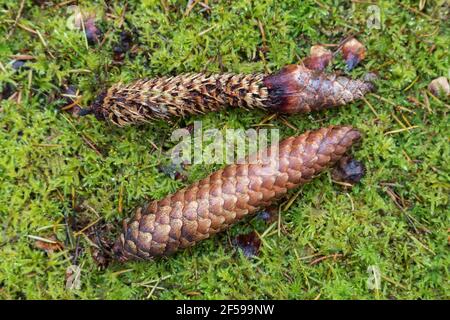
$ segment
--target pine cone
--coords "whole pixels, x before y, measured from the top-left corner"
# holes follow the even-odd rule
[[[257,164],[237,164],[230,165],[191,185],[158,201],[154,201],[138,209],[133,219],[128,224],[124,222],[124,229],[114,245],[114,251],[117,259],[121,261],[137,259],[150,259],[157,256],[169,255],[176,251],[193,245],[197,242],[226,229],[246,216],[256,213],[262,208],[268,206],[286,194],[290,190],[309,181],[323,170],[337,162],[344,154],[360,137],[360,133],[350,127],[331,127],[310,131],[296,137],[290,137],[279,144],[278,154],[269,148],[267,159],[258,158]]]
[[[199,114],[218,110],[228,107],[236,107],[248,109],[259,108],[275,112],[288,113],[303,113],[343,105],[349,102],[359,99],[374,88],[371,82],[330,75],[298,65],[289,65],[276,74],[267,76],[260,74],[243,75],[239,74],[222,74],[208,75],[201,73],[158,78],[147,80],[139,80],[127,85],[119,83],[100,95],[92,106],[92,110],[98,119],[104,119],[120,126],[148,122],[157,119],[169,119],[173,117],[180,117],[190,114]]]

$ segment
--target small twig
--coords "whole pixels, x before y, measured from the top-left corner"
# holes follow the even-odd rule
[[[81,234],[85,239],[89,245],[99,250],[101,250],[101,248],[88,237],[85,233],[81,233]]]
[[[19,10],[17,14],[12,28],[8,34],[6,38],[7,39],[9,39],[13,34],[16,29],[19,19],[20,19],[24,8],[25,0],[22,0],[20,4]]]
[[[270,231],[274,228],[277,223],[276,222],[272,223],[261,235],[258,234],[260,239],[262,240],[264,237],[268,235]]]
[[[79,0],[69,0],[56,4],[54,4],[54,8],[59,8],[65,6],[74,2],[76,2]]]
[[[216,28],[216,25],[213,25],[213,26],[202,31],[198,33],[198,36],[202,36],[212,30]]]
[[[79,104],[81,101],[82,97],[81,96],[77,98],[70,104],[61,108],[62,111],[66,111],[71,109],[75,107],[75,106],[79,106]]]
[[[183,17],[187,17],[195,6],[196,6],[199,1],[200,0],[189,0],[187,7],[183,15]]]
[[[332,179],[332,181],[333,183],[347,187],[353,187],[353,185],[349,183],[341,181],[337,181]]]
[[[424,105],[426,108],[429,114],[432,114],[433,112],[430,106],[430,103],[427,92],[424,89],[423,93],[424,99]]]
[[[400,129],[389,131],[383,134],[386,135],[402,132],[405,131],[409,131],[413,129],[419,128],[419,126],[417,125],[413,126]]]
[[[23,54],[20,54],[16,55],[10,55],[11,59],[18,60],[35,60],[36,58],[35,56]]]
[[[97,146],[85,135],[83,133],[81,136],[82,138],[89,147],[96,152],[99,156],[103,158],[105,156],[98,150]]]
[[[97,219],[92,222],[80,230],[74,233],[74,237],[75,235],[76,237],[83,233],[85,232],[83,231],[85,231],[93,226],[99,222],[102,218],[103,217],[101,217]]]
[[[89,45],[87,37],[85,25],[83,13],[79,14],[81,15],[81,25],[85,44],[87,50],[89,50]]]
[[[378,119],[379,117],[379,116],[377,112],[376,112],[374,108],[367,99],[363,96],[361,97],[364,102],[368,105],[371,110],[375,115]]]
[[[123,269],[125,270],[120,270],[116,272],[114,272],[110,275],[117,276],[125,273],[134,271],[134,269]]]
[[[448,108],[450,108],[450,106],[442,101],[436,96],[431,92],[429,90],[425,90],[425,92],[431,96],[434,100]]]
[[[400,6],[401,6],[412,12],[422,16],[433,21],[437,21],[437,20],[422,12],[414,8],[410,7],[406,5],[401,2],[399,2]]]
[[[277,229],[277,234],[280,239],[281,235],[281,206],[279,206],[278,211]]]
[[[411,226],[412,226],[415,232],[418,233],[418,230],[416,226],[415,227],[415,223],[418,223],[417,220],[412,217],[403,206],[399,203],[397,199],[401,198],[393,191],[388,187],[386,189],[386,193],[387,193],[394,203],[406,217],[406,218]]]
[[[419,80],[420,76],[418,76],[412,81],[413,82],[404,89],[403,88],[403,92],[406,92],[407,91]]]
[[[160,282],[160,280],[158,280],[153,287],[147,297],[147,299],[151,299],[149,298],[151,297],[158,286]]]
[[[398,283],[392,279],[382,274],[381,273],[381,278],[396,286],[405,290],[406,290],[408,289],[404,286]]]
[[[409,233],[407,233],[408,237],[410,237],[414,242],[418,244],[422,247],[429,252],[434,255],[436,255],[436,253],[431,249],[425,245],[412,235]]]
[[[278,116],[276,115],[278,114],[274,113],[270,115],[269,115],[264,118],[258,123],[252,126],[256,127],[261,126],[269,122]]]
[[[288,201],[286,205],[284,206],[283,210],[284,212],[287,211],[294,202],[298,197],[302,191],[302,188],[300,188]]]
[[[412,127],[412,125],[406,116],[402,113],[401,114],[401,115],[403,119],[409,127]]]
[[[124,189],[123,184],[121,184],[119,190],[118,208],[118,212],[121,213],[122,213],[123,209],[123,193]]]
[[[53,244],[57,244],[57,241],[52,240],[48,239],[38,236],[31,235],[27,235],[27,237],[28,237],[35,240],[41,241],[47,243]]]
[[[79,237],[77,237],[75,241],[75,250],[74,255],[72,260],[72,264],[74,265],[77,265],[79,254],[80,248],[80,244],[81,238]]]
[[[406,127],[405,124],[402,122],[400,120],[397,116],[394,116],[396,115],[392,112],[391,114],[392,116],[403,129],[407,129],[407,125]]]
[[[310,265],[314,265],[322,261],[327,259],[332,258],[333,258],[335,262],[337,258],[343,256],[343,254],[337,253],[334,254],[320,257],[316,259],[311,262],[310,261]]]
[[[258,18],[258,24],[259,30],[261,34],[262,42],[264,47],[267,47],[267,42],[265,33],[264,28],[264,26],[263,26],[261,21]]]
[[[351,203],[352,212],[353,210],[354,212],[355,208],[354,203],[352,198],[350,194],[349,193],[345,193],[346,195],[349,199]]]
[[[279,119],[288,127],[296,131],[297,133],[299,130],[299,129],[290,123],[285,117],[281,116]]]

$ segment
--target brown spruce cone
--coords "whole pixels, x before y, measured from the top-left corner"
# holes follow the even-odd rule
[[[352,128],[331,126],[286,139],[279,144],[278,154],[269,150],[267,158],[258,157],[257,164],[236,164],[230,165],[191,185],[158,201],[154,201],[138,209],[134,217],[128,224],[124,222],[124,229],[114,245],[115,257],[121,261],[137,259],[150,259],[157,256],[169,255],[176,251],[193,245],[197,242],[226,229],[246,216],[256,213],[262,208],[268,206],[294,188],[309,181],[318,174],[338,161],[344,154],[360,137],[360,133]]]
[[[267,76],[260,74],[243,75],[239,74],[220,74],[208,75],[201,73],[158,78],[147,80],[139,80],[127,85],[118,83],[99,96],[92,106],[92,110],[98,119],[105,119],[119,126],[148,122],[157,119],[169,119],[173,117],[181,117],[188,114],[197,114],[220,110],[227,107],[254,108],[260,108],[283,113],[303,113],[342,105],[361,98],[365,94],[373,90],[373,85],[370,81],[355,80],[326,74],[321,71],[309,69],[305,66],[295,65],[289,65],[276,74]]]

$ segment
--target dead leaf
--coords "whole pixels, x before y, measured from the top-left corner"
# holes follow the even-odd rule
[[[352,185],[359,182],[365,174],[365,167],[362,162],[356,160],[351,157],[346,156],[340,159],[340,160],[335,167],[332,173],[332,179],[338,182],[343,182]]]
[[[364,46],[364,45],[354,38],[351,39],[344,44],[342,48],[342,52],[344,59],[345,59],[348,70],[351,70],[357,65],[365,58],[366,54],[366,50]]]
[[[253,231],[247,234],[243,234],[236,236],[234,240],[233,239],[233,244],[237,247],[242,250],[243,254],[248,258],[252,258],[258,255],[261,243],[261,241],[259,237],[255,231]]]
[[[46,252],[49,254],[51,254],[56,251],[60,251],[64,249],[64,245],[61,242],[57,241],[55,236],[51,236],[48,240],[36,240],[34,244],[36,248],[37,248]]]

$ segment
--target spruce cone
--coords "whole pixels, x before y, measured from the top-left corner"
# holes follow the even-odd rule
[[[93,105],[92,110],[98,119],[105,119],[119,126],[148,122],[157,119],[169,119],[173,117],[181,117],[188,114],[199,114],[218,110],[228,107],[238,107],[247,109],[258,108],[289,114],[309,112],[342,105],[361,98],[365,94],[374,88],[371,82],[359,80],[354,80],[334,75],[328,75],[318,70],[314,70],[298,65],[289,65],[276,74],[267,76],[260,74],[243,75],[239,74],[222,74],[208,75],[201,73],[158,78],[147,80],[139,80],[127,85],[118,83],[99,96]]]
[[[267,159],[258,158],[258,164],[248,164],[230,165],[191,185],[159,201],[154,201],[138,209],[133,219],[128,224],[124,222],[124,229],[114,245],[115,257],[121,261],[137,259],[150,259],[157,256],[169,255],[176,251],[193,245],[197,242],[226,229],[246,216],[256,213],[262,208],[268,206],[294,188],[309,181],[323,170],[337,162],[352,145],[356,141],[360,139],[360,133],[350,127],[330,127],[307,132],[297,137],[290,137],[279,144],[278,154],[269,148]]]

